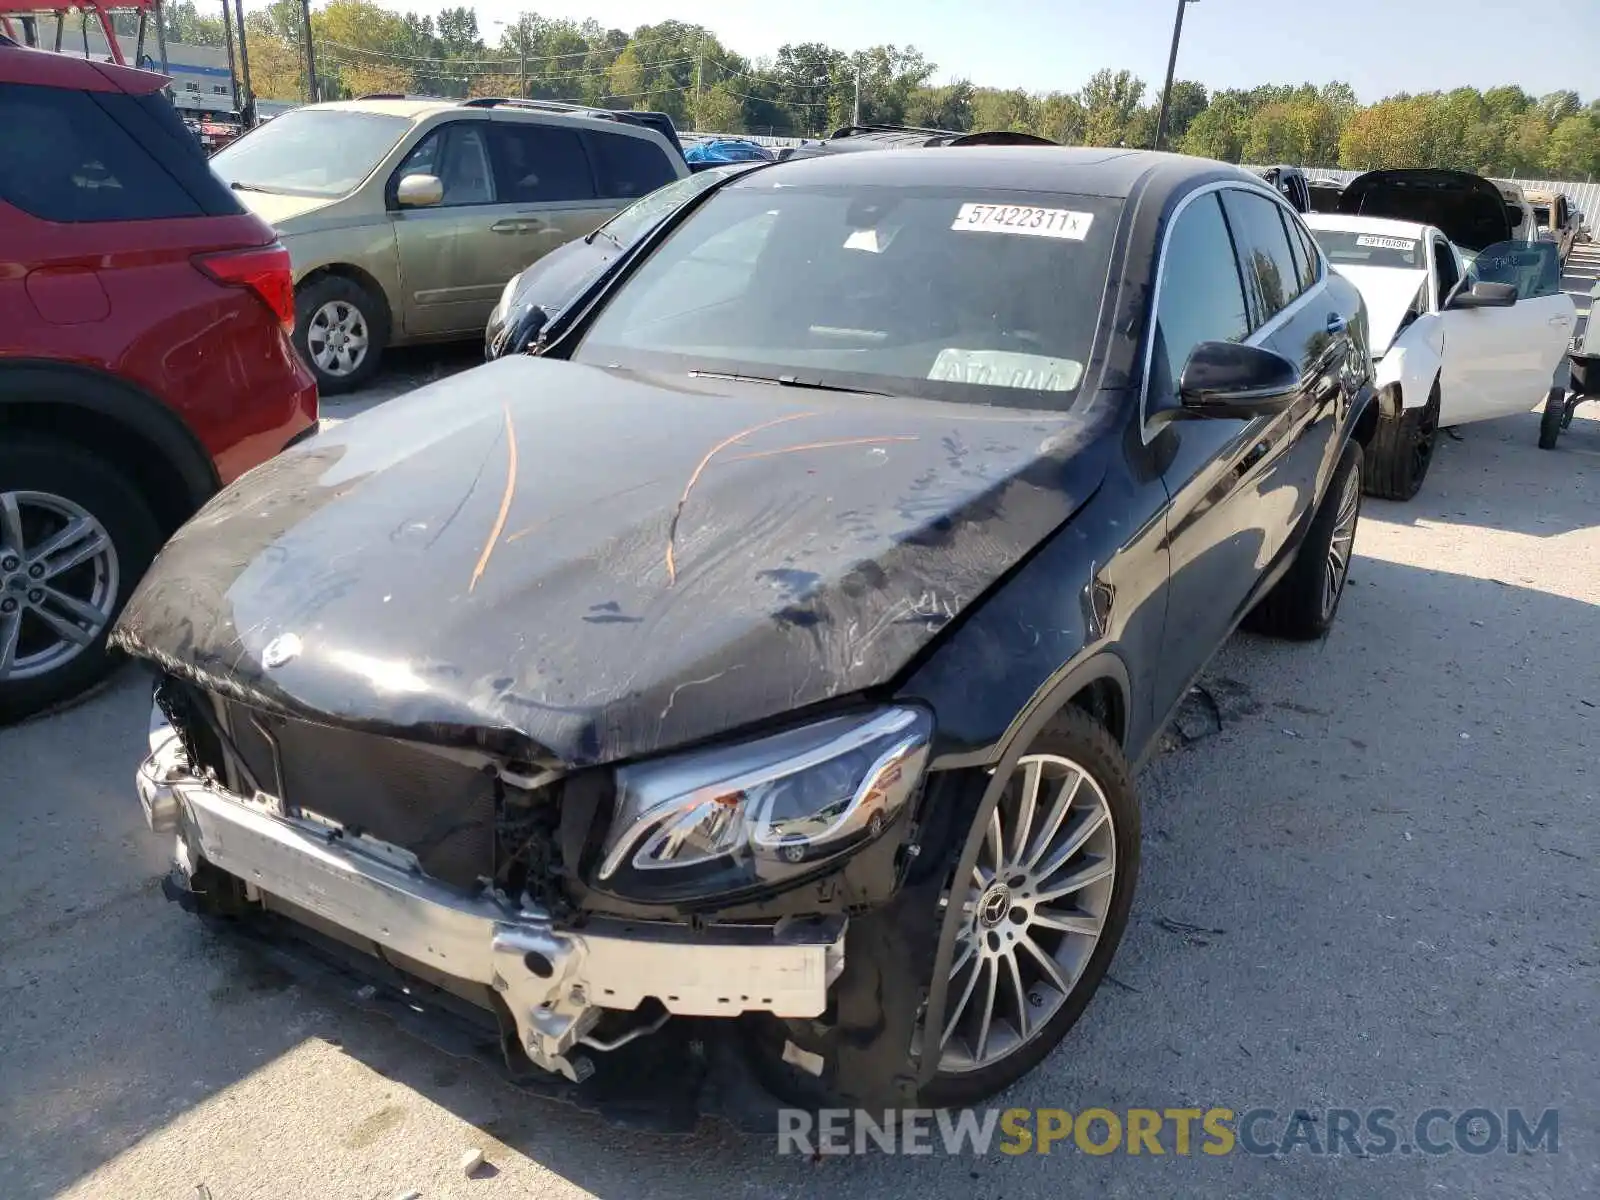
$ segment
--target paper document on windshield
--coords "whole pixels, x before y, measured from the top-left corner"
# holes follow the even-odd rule
[[[1093,214],[1062,209],[977,203],[966,203],[961,206],[950,228],[955,231],[1013,234],[1081,241],[1085,239],[1093,220]]]
[[[965,383],[983,386],[1015,388],[1039,391],[1066,392],[1075,389],[1083,376],[1083,365],[1077,361],[1049,356],[996,350],[970,350],[951,347],[940,351],[928,373],[928,380]]]

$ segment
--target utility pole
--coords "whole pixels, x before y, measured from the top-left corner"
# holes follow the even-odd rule
[[[248,55],[243,0],[235,0],[241,73],[242,77],[244,97],[240,111],[242,123],[246,129],[253,127],[254,123],[255,98],[252,85]]]
[[[238,80],[235,68],[235,60],[230,0],[222,0],[222,15],[230,81],[230,98],[233,111],[240,112]]]
[[[853,111],[852,125],[859,126],[861,118],[861,96],[862,76],[861,63],[858,56],[855,65],[855,93]]]
[[[1178,53],[1185,8],[1187,4],[1197,2],[1197,0],[1178,0],[1167,71],[1152,149],[1160,150],[1168,116],[1174,79],[1176,58]]]
[[[157,43],[161,70],[163,74],[169,74],[164,16],[160,0],[156,0],[155,9]],[[58,19],[57,35],[58,39],[57,50],[59,51],[60,24]]]
[[[702,68],[703,60],[702,56],[697,54],[695,62],[694,109],[695,130],[699,131],[700,115],[702,108],[701,104],[702,86]]]
[[[520,61],[519,88],[519,97],[526,100],[528,94],[527,81],[527,30],[525,17],[519,17],[518,28],[518,41]]]
[[[310,104],[320,101],[320,89],[317,76],[310,9],[310,0],[300,0],[302,13],[307,80],[307,93]]]

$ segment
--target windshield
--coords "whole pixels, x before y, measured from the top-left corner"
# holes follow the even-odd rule
[[[780,173],[758,171],[714,194],[647,258],[597,318],[573,356],[579,361],[633,369],[744,375],[784,382],[1023,407],[1066,408],[1079,389],[1095,332],[1121,200],[1097,197],[934,187],[794,186]]]
[[[295,195],[335,197],[347,194],[360,184],[411,127],[411,120],[392,115],[312,107],[284,113],[218,152],[209,163],[224,181],[239,188]]]
[[[712,168],[665,185],[637,200],[600,227],[617,245],[626,249],[682,204],[730,175],[746,170],[746,164],[731,164],[726,166]]]
[[[1551,226],[1551,211],[1549,205],[1533,205],[1533,211],[1538,224],[1547,228]]]
[[[1336,265],[1385,267],[1409,269],[1422,269],[1426,268],[1425,249],[1419,240],[1403,236],[1322,229],[1317,229],[1312,232],[1330,262]]]

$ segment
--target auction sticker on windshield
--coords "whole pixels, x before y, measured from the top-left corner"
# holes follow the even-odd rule
[[[1357,236],[1356,243],[1359,247],[1386,249],[1411,252],[1416,246],[1415,240],[1391,236],[1369,235],[1363,234]]]
[[[1077,361],[1049,356],[1003,351],[947,348],[940,351],[928,373],[928,380],[1042,391],[1065,392],[1074,390],[1082,379],[1083,365]]]
[[[1093,214],[1062,209],[977,203],[965,203],[961,207],[950,229],[957,231],[1005,233],[1082,241],[1086,237],[1093,219]]]

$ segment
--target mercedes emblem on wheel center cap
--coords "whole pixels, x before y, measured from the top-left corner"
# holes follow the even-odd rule
[[[262,655],[262,665],[269,670],[283,666],[300,654],[302,647],[301,639],[295,633],[286,633],[276,637],[265,646]]]

